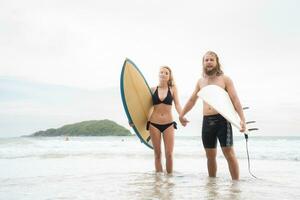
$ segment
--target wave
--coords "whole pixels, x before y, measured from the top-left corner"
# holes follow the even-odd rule
[[[105,159],[119,158],[140,159],[153,159],[153,151],[138,141],[137,137],[95,137],[83,138],[85,137],[72,138],[68,141],[64,141],[64,137],[58,137],[56,138],[20,138],[0,139],[0,159],[27,159],[31,158],[44,159],[82,158]],[[250,158],[253,160],[285,160],[299,162],[300,160],[300,148],[299,150],[300,139],[290,138],[285,139],[281,138],[270,139],[262,138],[255,138],[249,141],[249,148]],[[192,137],[188,138],[176,138],[174,153],[174,159],[194,159],[205,158],[205,154],[200,137]],[[234,145],[235,151],[237,155],[238,159],[247,159],[246,149],[244,140],[240,139],[236,139]],[[224,158],[219,147],[218,148],[218,158]]]

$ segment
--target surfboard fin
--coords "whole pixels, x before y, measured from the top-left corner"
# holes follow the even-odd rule
[[[251,128],[247,130],[251,132],[252,131],[260,130],[257,128]]]
[[[259,130],[258,128],[250,128],[246,130],[250,131],[248,132]],[[249,124],[253,124],[257,122],[255,121],[248,121],[246,122],[247,126]]]

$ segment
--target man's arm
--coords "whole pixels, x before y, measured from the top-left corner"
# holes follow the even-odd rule
[[[184,126],[189,122],[188,120],[184,118],[185,114],[189,112],[194,106],[198,98],[198,95],[197,95],[200,90],[200,86],[199,81],[201,80],[197,81],[197,83],[194,91],[182,110],[181,114],[180,115],[179,119],[182,125]]]
[[[233,82],[229,77],[225,76],[224,75],[225,83],[225,88],[228,93],[233,104],[235,109],[239,116],[241,121],[240,123],[241,127],[241,132],[244,132],[246,128],[245,125],[245,119],[243,110],[241,104],[234,86]]]

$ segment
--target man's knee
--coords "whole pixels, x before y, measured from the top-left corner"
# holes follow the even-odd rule
[[[208,160],[212,159],[214,159],[212,160],[216,159],[217,152],[216,149],[206,149],[206,155],[207,159],[210,159]]]
[[[230,161],[234,161],[236,159],[235,156],[234,150],[231,148],[229,149],[225,148],[227,149],[223,149],[223,153],[226,159],[226,160]]]

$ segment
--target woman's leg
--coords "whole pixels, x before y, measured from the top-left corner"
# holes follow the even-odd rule
[[[163,134],[164,144],[165,149],[166,167],[167,173],[172,173],[173,171],[173,158],[174,140],[174,128],[172,124],[171,126],[166,129]]]
[[[161,134],[159,130],[152,125],[150,123],[149,130],[151,139],[153,147],[155,160],[155,166],[156,172],[163,172],[161,161]]]

